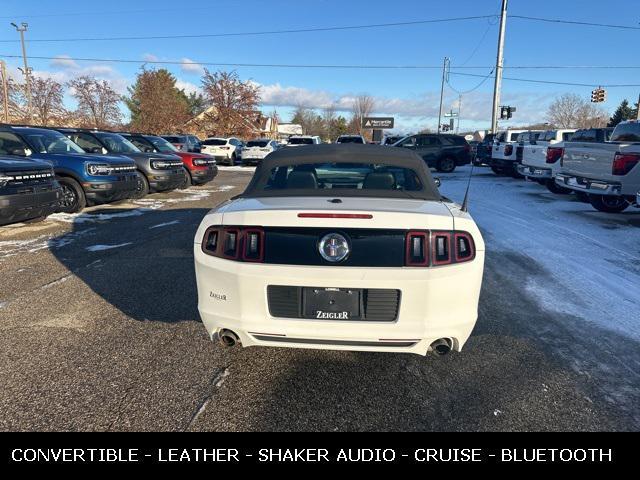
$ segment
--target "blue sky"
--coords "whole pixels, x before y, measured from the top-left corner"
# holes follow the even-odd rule
[[[87,72],[111,80],[121,92],[132,82],[141,65],[63,60],[65,56],[140,60],[147,59],[245,63],[411,65],[441,66],[444,55],[450,57],[452,66],[484,67],[453,71],[487,75],[495,62],[498,26],[494,20],[479,19],[464,21],[383,28],[274,35],[184,39],[77,42],[28,42],[28,56],[62,57],[57,61],[32,59],[31,64],[37,74],[50,75],[62,80]],[[135,2],[116,0],[104,2],[4,0],[0,20],[0,55],[20,55],[20,46],[17,33],[8,23],[26,21],[29,25],[27,39],[197,34],[288,29],[395,22],[495,14],[499,13],[500,0],[397,1],[351,0],[184,0],[180,2],[139,0]],[[238,67],[239,76],[261,84],[266,113],[275,109],[287,121],[296,103],[318,108],[333,102],[346,109],[352,96],[364,93],[374,96],[378,113],[395,115],[400,129],[407,131],[436,126],[441,71],[437,70],[345,70]],[[545,23],[513,18],[508,20],[505,53],[505,66],[576,65],[640,66],[637,51],[640,30],[624,30]],[[596,0],[509,0],[509,14],[640,26],[640,0],[610,0],[604,4]],[[569,91],[589,98],[592,87],[533,84],[504,80],[502,103],[519,107],[511,125],[544,120],[547,105],[558,95]],[[640,69],[596,69],[504,70],[507,77],[582,83],[640,84]],[[493,80],[489,79],[480,88],[462,97],[461,129],[486,128],[489,124]],[[201,71],[198,66],[168,66],[187,90],[197,88]],[[640,87],[608,88],[608,101],[602,106],[611,112],[623,98],[637,99]],[[482,78],[451,75],[450,84],[460,91],[476,86]],[[458,95],[447,86],[445,109],[456,108]],[[5,58],[13,71],[21,60]]]

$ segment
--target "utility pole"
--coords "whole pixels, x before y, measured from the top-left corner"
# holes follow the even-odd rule
[[[459,133],[460,121],[461,106],[462,98],[462,94],[459,94],[458,109],[457,121],[456,134],[458,134]]]
[[[7,75],[6,64],[4,60],[0,60],[0,66],[2,77],[3,96],[4,118],[4,123],[9,123],[9,113],[8,90],[8,80]]]
[[[501,16],[498,43],[497,58],[496,63],[493,101],[492,116],[491,131],[493,134],[497,134],[498,122],[498,111],[500,99],[500,94],[502,78],[504,45],[504,40],[506,25],[508,0],[502,0]]]
[[[28,65],[24,36],[24,32],[27,30],[28,24],[24,22],[19,26],[14,23],[10,24],[16,28],[16,29],[20,34],[21,43],[24,66],[21,70],[25,77],[26,85],[27,107],[27,113],[28,121],[31,121],[32,106],[31,101],[31,90],[30,73],[30,69]]]
[[[445,56],[443,63],[442,79],[441,86],[440,104],[439,109],[438,125],[437,129],[437,133],[440,134],[441,130],[441,124],[443,105],[444,86],[448,68],[449,66],[449,58]]]
[[[636,119],[640,121],[640,94],[639,94],[637,106]]]

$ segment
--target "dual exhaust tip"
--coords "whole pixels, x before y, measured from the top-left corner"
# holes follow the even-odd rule
[[[452,348],[452,340],[447,338],[441,338],[431,343],[430,348],[431,353],[437,356],[443,356],[449,353]],[[218,333],[218,339],[222,346],[227,347],[232,347],[241,342],[237,334],[231,330],[227,329],[221,329]]]

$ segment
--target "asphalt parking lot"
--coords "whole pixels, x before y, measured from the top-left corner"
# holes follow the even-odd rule
[[[241,191],[252,171],[236,168],[223,170],[213,184],[182,191],[152,195],[141,201],[92,208],[79,215],[55,215],[41,223],[0,228],[0,430],[352,430],[640,430],[640,301],[637,287],[640,283],[640,209],[614,215],[602,214],[572,198],[559,199],[536,184],[495,176],[483,168],[474,175],[470,208],[487,241],[487,257],[478,324],[464,350],[441,358],[391,354],[256,348],[224,348],[209,340],[198,318],[192,250],[194,233],[203,215],[216,204]],[[469,166],[443,178],[442,192],[460,202],[469,170]]]

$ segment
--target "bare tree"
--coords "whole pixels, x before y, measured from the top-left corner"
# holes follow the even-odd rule
[[[59,123],[63,120],[67,112],[63,105],[64,92],[64,88],[62,84],[50,78],[46,78],[34,77],[31,81],[32,115],[34,120],[37,124],[46,126],[55,123]]]
[[[94,128],[102,129],[111,127],[120,123],[122,119],[122,114],[119,107],[121,97],[106,80],[100,80],[90,76],[82,76],[68,82],[72,96],[77,100],[78,106],[75,115],[79,123],[83,126]]]
[[[548,119],[550,123],[559,128],[584,128],[601,127],[606,126],[608,119],[607,112],[575,94],[564,94],[553,102],[549,107],[547,114]]]
[[[24,122],[26,119],[26,98],[24,94],[25,92],[24,86],[18,82],[11,76],[7,74],[8,106],[8,113],[9,121],[15,123]],[[0,118],[4,119],[4,102],[0,100]]]
[[[362,119],[368,116],[373,112],[374,106],[374,98],[368,95],[364,94],[356,97],[352,107],[352,117],[350,123],[350,127],[360,134],[363,135],[372,131],[366,130],[362,128]]]
[[[259,87],[248,81],[242,81],[236,72],[228,72],[220,71],[213,73],[206,69],[202,79],[202,86],[205,98],[210,106],[202,115],[202,121],[204,129],[212,134],[223,136],[236,136],[247,137],[253,135],[257,127],[256,122],[260,116],[258,109],[259,99]]]

